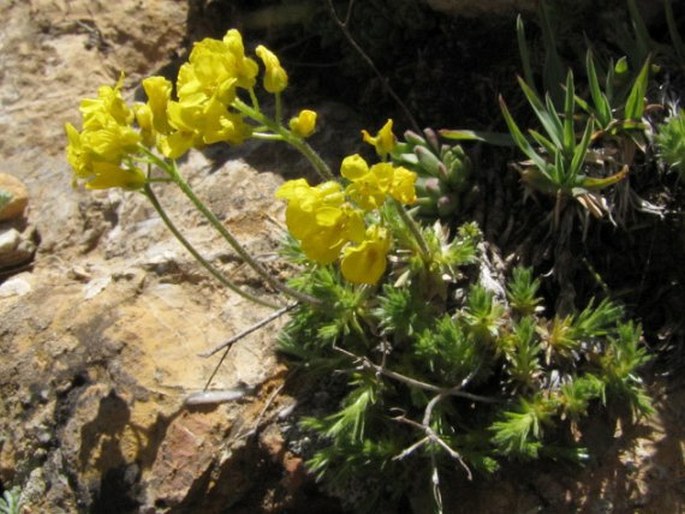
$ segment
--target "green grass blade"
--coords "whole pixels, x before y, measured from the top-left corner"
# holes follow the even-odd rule
[[[626,120],[630,120],[637,121],[641,119],[644,113],[645,105],[645,97],[647,90],[648,81],[650,66],[650,58],[648,57],[643,66],[630,91],[630,93],[626,102],[624,116]]]
[[[587,151],[591,140],[593,125],[594,124],[591,118],[587,123],[581,140],[575,148],[572,160],[570,164],[571,173],[575,178],[580,173],[587,155]]]
[[[529,132],[535,141],[550,155],[554,155],[561,150],[555,145],[549,139],[545,138],[542,134],[530,128]]]
[[[641,60],[648,55],[652,46],[652,40],[649,34],[646,26],[635,1],[636,0],[627,0],[628,8],[636,38],[635,42],[640,60]],[[636,66],[639,63],[631,63]]]
[[[530,53],[526,37],[524,24],[520,13],[517,17],[516,24],[517,39],[525,80],[534,90],[535,88],[534,78],[531,65]]]
[[[588,50],[586,57],[586,67],[592,100],[594,105],[594,112],[601,127],[604,128],[611,122],[612,118],[611,107],[608,98],[602,91],[600,87],[595,65],[591,50]]]
[[[438,131],[439,135],[447,139],[461,141],[478,141],[497,146],[503,146],[510,147],[515,146],[515,142],[510,134],[485,131],[476,131],[464,129],[443,129]]]
[[[564,114],[563,127],[563,144],[564,152],[567,153],[573,152],[575,145],[574,116],[575,112],[575,90],[572,71],[569,69],[567,76],[565,90]]]
[[[608,177],[597,178],[589,177],[584,177],[580,184],[584,189],[597,191],[618,183],[626,177],[629,171],[629,167],[625,166],[622,170],[615,174]]]
[[[553,108],[550,112],[542,102],[535,92],[518,76],[519,84],[537,116],[551,140],[559,147],[562,147],[563,128],[560,120]],[[556,118],[552,117],[552,112]]]
[[[527,157],[532,160],[535,165],[542,171],[547,170],[547,164],[544,158],[537,153],[521,131],[511,115],[501,95],[499,98],[500,107],[508,127],[516,144]]]
[[[545,60],[543,73],[545,90],[549,93],[558,109],[562,106],[563,94],[562,87],[564,79],[564,68],[560,57],[558,53],[553,29],[551,24],[546,1],[540,1],[543,39],[545,47]]]

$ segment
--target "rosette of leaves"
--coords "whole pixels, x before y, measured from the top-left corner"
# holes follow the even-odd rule
[[[636,371],[648,360],[639,325],[624,321],[621,307],[608,300],[592,302],[571,315],[547,314],[538,293],[540,282],[528,268],[516,268],[499,294],[477,279],[483,262],[476,225],[462,225],[454,239],[448,242],[437,227],[422,229],[433,258],[428,265],[396,256],[391,270],[378,286],[355,286],[345,282],[333,266],[306,267],[290,284],[323,301],[321,306],[299,304],[281,335],[280,348],[292,365],[311,378],[328,400],[312,408],[300,426],[311,443],[307,464],[329,494],[336,495],[354,512],[385,511],[396,512],[403,498],[431,497],[437,512],[445,510],[441,491],[447,481],[483,478],[507,461],[545,458],[581,460],[588,454],[579,444],[580,420],[599,409],[625,413],[633,419],[650,412],[650,401]]]
[[[659,156],[669,168],[677,172],[681,180],[685,177],[685,112],[681,108],[678,113],[672,116],[663,124],[659,128],[658,134],[655,136],[655,140]]]
[[[418,177],[416,187],[419,210],[419,214],[428,217],[447,217],[458,211],[463,201],[463,194],[467,191],[472,171],[472,163],[460,145],[453,145],[441,144],[435,132],[431,128],[426,128],[421,136],[413,131],[406,131],[404,135],[406,141],[398,143],[393,154],[393,160],[397,163],[408,168],[417,173]]]

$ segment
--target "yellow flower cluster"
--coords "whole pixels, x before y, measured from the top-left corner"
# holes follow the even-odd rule
[[[259,71],[259,66],[256,61],[246,56],[241,34],[233,28],[220,40],[207,38],[194,45],[187,62],[180,67],[176,83],[176,99],[172,98],[173,84],[163,76],[151,76],[142,81],[148,101],[129,108],[121,97],[123,76],[114,87],[104,86],[99,89],[98,98],[83,100],[80,108],[83,118],[83,128],[80,133],[71,123],[65,126],[68,139],[67,158],[74,171],[75,180],[84,180],[86,187],[94,189],[116,187],[139,189],[146,184],[146,175],[133,161],[140,161],[144,148],[155,149],[168,159],[176,159],[191,149],[219,142],[239,144],[252,135],[252,128],[245,120],[244,115],[232,105],[237,98],[237,89],[253,91]],[[264,65],[263,85],[268,92],[279,93],[287,86],[288,78],[277,57],[265,47],[260,45],[255,52]],[[314,130],[317,115],[311,111],[302,111],[291,123],[291,132],[300,137],[308,137]]]
[[[102,189],[112,187],[120,187],[128,189],[136,189],[143,186],[146,179],[145,174],[128,159],[129,154],[136,153],[141,137],[132,126],[134,114],[123,101],[120,92],[123,82],[123,75],[114,87],[104,86],[99,89],[97,99],[85,99],[81,102],[80,109],[83,119],[83,129],[80,133],[72,124],[66,124],[65,128],[68,138],[67,159],[74,172],[74,180],[83,179],[89,189]]]
[[[288,181],[277,191],[276,196],[287,201],[286,222],[291,235],[301,242],[302,250],[308,258],[320,264],[329,264],[339,259],[342,274],[349,282],[363,284],[376,284],[387,268],[387,256],[392,242],[388,229],[375,221],[367,227],[366,222],[371,211],[377,211],[389,197],[405,205],[413,204],[416,200],[415,188],[416,174],[406,169],[384,162],[369,166],[361,156],[355,154],[344,158],[341,167],[341,175],[350,182],[344,189],[338,182],[328,181],[316,186],[310,186],[305,179]]]

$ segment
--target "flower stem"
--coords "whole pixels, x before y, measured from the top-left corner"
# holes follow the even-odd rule
[[[289,130],[282,126],[278,120],[272,120],[257,110],[244,103],[239,99],[235,99],[232,104],[235,109],[268,128],[275,135],[299,151],[310,163],[323,180],[336,180],[328,165],[321,158],[306,141],[295,135]],[[280,116],[280,99],[277,94],[277,116]],[[264,139],[264,134],[258,138]]]
[[[201,255],[185,237],[181,233],[168,216],[166,212],[157,199],[149,184],[146,184],[143,193],[148,199],[167,227],[176,238],[203,267],[223,285],[240,296],[258,304],[273,308],[278,308],[279,306],[269,301],[257,297],[241,289],[227,278]]]
[[[414,237],[419,247],[424,262],[429,262],[431,254],[427,244],[423,236],[419,227],[411,216],[397,200],[392,199],[392,202],[399,215]]]
[[[287,286],[277,279],[272,276],[262,265],[251,256],[216,216],[195,194],[189,185],[180,174],[174,160],[168,170],[175,183],[193,204],[222,236],[236,252],[241,258],[245,262],[254,270],[270,285],[278,291],[297,300],[313,305],[319,305],[321,301],[313,297]]]

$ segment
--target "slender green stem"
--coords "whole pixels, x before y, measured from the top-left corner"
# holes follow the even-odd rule
[[[156,197],[149,184],[144,187],[143,193],[148,199],[167,227],[176,238],[203,267],[223,285],[232,291],[249,300],[258,304],[273,308],[278,308],[278,305],[269,301],[261,299],[241,289],[227,278],[201,255],[183,235],[178,229],[168,216]]]
[[[261,111],[258,98],[257,97],[255,93],[254,88],[249,88],[249,93],[253,108],[258,112],[260,112]]]
[[[321,158],[311,147],[308,143],[301,138],[295,135],[276,121],[270,119],[259,111],[246,104],[239,99],[235,99],[232,106],[240,112],[268,128],[275,135],[280,136],[281,140],[291,145],[307,158],[313,167],[323,180],[336,180],[328,165]],[[280,100],[277,95],[277,112],[280,108],[278,106]]]
[[[424,262],[428,262],[430,259],[431,253],[419,227],[411,216],[397,200],[392,199],[392,202],[396,210],[405,224],[409,229],[414,237],[419,247]]]
[[[275,121],[278,127],[282,129],[282,104],[281,97],[280,93],[275,93]]]
[[[268,133],[260,132],[253,132],[252,134],[252,138],[267,141],[284,141],[283,137],[281,135],[277,134]]]
[[[289,287],[271,275],[260,263],[254,259],[226,228],[223,224],[209,208],[197,197],[192,189],[179,173],[174,161],[172,161],[170,171],[172,177],[179,188],[222,236],[236,252],[241,258],[245,262],[254,270],[270,285],[279,292],[298,300],[313,305],[321,304],[321,301],[313,297]]]

